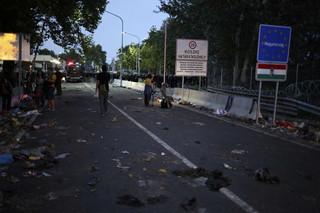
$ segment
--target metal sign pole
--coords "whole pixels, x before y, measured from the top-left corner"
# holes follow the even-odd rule
[[[199,92],[201,89],[201,76],[199,76]]]
[[[181,100],[182,100],[184,92],[184,76],[182,76],[182,95]]]
[[[277,102],[278,96],[279,82],[278,80],[276,83],[276,89],[275,100],[274,107],[273,120],[273,124],[275,124],[276,114]]]
[[[295,92],[296,97],[298,94],[298,72],[299,64],[297,64],[296,69],[296,79]]]
[[[167,46],[166,48],[167,38],[167,21],[165,21],[164,24],[164,63],[163,78],[163,82],[165,83],[166,67],[166,50]]]
[[[251,65],[250,76],[250,91],[252,88],[252,75],[253,67]]]
[[[263,81],[259,81],[259,87],[258,100],[256,114],[256,123],[258,126],[259,122],[260,107],[261,94],[262,82]]]
[[[220,83],[222,89],[223,77],[223,68],[221,68],[221,76]]]

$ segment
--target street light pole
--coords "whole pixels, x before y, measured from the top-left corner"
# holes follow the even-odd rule
[[[166,47],[167,39],[167,21],[164,21],[164,63],[163,78],[163,83],[165,83],[166,67],[166,53],[167,45]]]
[[[118,17],[121,21],[122,25],[121,38],[121,63],[120,78],[120,85],[122,88],[122,84],[123,68],[123,42],[124,26],[123,19],[119,16],[113,13],[106,11],[104,11],[114,16]]]
[[[138,40],[138,74],[140,77],[140,39],[137,35],[131,34],[127,32],[124,33],[127,34],[137,38]]]

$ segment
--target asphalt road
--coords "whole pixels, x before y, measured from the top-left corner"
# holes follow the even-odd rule
[[[298,145],[294,139],[286,139],[268,134],[264,134],[249,127],[243,127],[241,123],[227,121],[187,106],[174,105],[172,109],[162,109],[157,102],[154,107],[144,107],[142,93],[130,89],[115,87],[110,87],[109,111],[106,117],[100,117],[98,98],[94,97],[94,83],[65,83],[63,87],[63,95],[56,97],[56,112],[45,111],[34,120],[33,125],[52,124],[39,130],[28,130],[30,138],[23,138],[23,147],[54,146],[54,156],[65,153],[71,154],[55,163],[53,167],[40,170],[49,173],[50,177],[27,178],[22,176],[21,161],[14,162],[10,168],[15,175],[21,179],[20,183],[10,184],[1,179],[2,191],[11,192],[10,203],[2,206],[3,212],[165,212],[266,212],[320,212],[320,168],[318,164],[320,160],[319,149]],[[173,171],[180,170],[184,171],[201,166],[209,172],[219,170],[232,184],[217,191],[212,191],[204,183],[206,178],[195,178],[175,175]],[[272,184],[256,180],[254,173],[258,168],[268,168],[271,174],[279,178],[280,182]],[[244,154],[232,154],[231,150],[245,150]],[[92,182],[94,176],[98,179],[97,183]],[[40,165],[41,160],[35,162]],[[89,181],[94,185],[89,186]]]

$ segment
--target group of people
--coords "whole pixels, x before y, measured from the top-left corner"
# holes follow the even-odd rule
[[[62,90],[61,85],[62,75],[60,71],[58,70],[54,73],[52,68],[48,68],[46,75],[41,69],[35,72],[31,71],[28,72],[25,79],[24,94],[26,94],[34,99],[35,103],[38,107],[44,107],[45,103],[45,99],[48,99],[48,111],[55,111],[55,105],[54,100],[55,90],[57,89],[56,95],[62,95]],[[9,63],[9,65],[3,67],[3,72],[0,77],[0,94],[2,98],[2,114],[8,113],[11,107],[11,102],[13,93],[14,83],[14,78],[10,77],[13,73],[14,65],[12,68]]]
[[[102,72],[97,75],[97,78],[95,92],[98,94],[100,107],[101,116],[105,116],[107,112],[108,106],[108,99],[109,87],[110,75],[107,71],[107,68],[104,64],[102,67]],[[146,79],[145,81],[144,98],[144,102],[145,106],[149,106],[153,106],[154,98],[154,87],[155,85],[153,81],[153,76],[150,74],[148,74]],[[150,105],[150,104],[151,99],[152,100],[152,104]]]
[[[48,108],[46,108],[50,111],[55,111],[55,107],[54,98],[56,88],[57,90],[56,96],[57,95],[62,95],[62,91],[61,84],[62,75],[60,71],[57,69],[55,73],[54,73],[52,68],[48,68],[47,71],[46,75],[44,74],[42,70],[38,70],[36,73],[35,77],[31,77],[34,75],[31,71],[27,77],[27,87],[25,88],[32,88],[31,92],[29,92],[29,95],[33,96],[35,98],[35,102],[38,107],[44,107],[45,99],[49,100],[48,101]]]

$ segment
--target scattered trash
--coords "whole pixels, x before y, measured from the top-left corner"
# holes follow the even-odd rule
[[[163,152],[161,152],[161,156],[165,156],[166,154]]]
[[[92,172],[100,170],[100,168],[95,166],[92,166],[91,169]]]
[[[281,126],[285,128],[290,128],[295,129],[295,128],[290,122],[282,121],[277,121],[274,123],[278,126]]]
[[[30,138],[30,134],[26,132],[24,136],[25,136],[25,138],[29,139]]]
[[[192,210],[194,210],[195,209],[197,205],[197,202],[196,197],[195,199],[194,197],[190,199],[181,203],[182,208],[187,211]]]
[[[47,194],[45,195],[47,196],[45,196],[47,200],[55,200],[59,197],[55,194],[57,193],[51,192]]]
[[[151,162],[151,157],[148,157],[144,160],[147,162]]]
[[[27,178],[32,177],[38,177],[38,173],[34,171],[27,171],[23,173],[23,177],[29,177]]]
[[[156,122],[157,125],[161,125],[161,122]]]
[[[144,167],[142,170],[144,172],[148,171],[146,170],[148,169]]]
[[[170,199],[166,196],[164,195],[160,195],[158,196],[152,197],[148,197],[147,199],[147,203],[150,205],[161,204],[165,203]]]
[[[117,122],[119,120],[115,117],[111,119],[110,122]]]
[[[33,129],[38,130],[42,127],[39,125],[33,125]]]
[[[0,154],[0,164],[12,164],[10,163],[14,162],[14,160],[12,156],[12,154]]]
[[[19,154],[29,157],[31,155],[29,151],[27,150],[21,150],[20,149]]]
[[[17,117],[26,117],[32,115],[42,115],[37,111],[39,110],[31,110],[33,111],[28,111],[28,112]]]
[[[141,100],[143,98],[130,98],[130,100]]]
[[[100,178],[94,177],[93,177],[89,180],[88,184],[89,186],[93,186],[97,184],[100,180]]]
[[[175,174],[176,176],[187,177],[195,178],[204,177],[208,177],[209,174],[208,173],[204,168],[200,167],[199,167],[195,169],[181,170],[176,170],[172,173]]]
[[[306,194],[302,194],[301,196],[300,194],[300,198],[304,200],[309,201],[316,202],[316,198],[315,198],[311,196]]]
[[[226,110],[216,109],[216,112],[215,110],[214,114],[219,115],[227,115],[228,112]]]
[[[42,157],[36,156],[29,156],[29,160],[40,160],[41,158]]]
[[[159,169],[158,172],[161,173],[167,173],[167,170],[165,169]]]
[[[231,154],[236,154],[243,155],[248,153],[248,151],[242,150],[235,150],[237,149],[233,150],[232,149]]]
[[[120,164],[118,165],[117,166],[117,167],[123,170],[128,170],[132,167],[127,166],[123,166]]]
[[[55,157],[55,159],[62,159],[71,154],[69,153],[65,153],[61,154]]]
[[[268,169],[266,168],[260,168],[256,170],[254,174],[254,178],[259,181],[262,182],[268,183],[271,184],[278,184],[280,181],[280,179],[276,176],[272,174],[270,174]]]
[[[192,124],[199,125],[200,126],[204,126],[206,124],[199,122],[192,122]]]
[[[130,153],[126,150],[121,151],[122,154],[128,154]]]
[[[51,177],[52,175],[48,173],[44,172],[42,172],[42,175],[46,177]]]
[[[13,175],[8,175],[10,176],[6,176],[8,177],[6,178],[8,182],[15,183],[17,183],[21,181],[21,180]]]
[[[77,139],[76,141],[79,143],[85,143],[88,142],[84,139]]]
[[[32,169],[36,168],[36,167],[35,163],[32,163],[28,161],[27,161],[23,163],[22,166],[23,168],[28,169]]]
[[[225,163],[223,163],[224,168],[231,170],[236,170],[236,168],[231,167],[231,166]]]
[[[172,173],[178,176],[185,177],[197,178],[204,177],[208,178],[205,183],[205,184],[210,190],[214,191],[218,191],[220,188],[229,186],[231,184],[231,180],[230,180],[226,177],[224,177],[222,172],[218,170],[215,170],[211,172],[209,172],[205,169],[201,167],[199,167],[195,169],[183,170],[176,170]]]
[[[131,195],[124,195],[122,196],[118,196],[117,199],[116,203],[121,205],[125,205],[135,207],[142,207],[146,205],[141,201],[135,197],[134,197]]]
[[[214,170],[214,171],[210,173],[208,179],[205,183],[205,184],[210,190],[214,191],[218,191],[220,188],[229,186],[231,184],[231,180],[230,180],[226,177],[224,177],[222,172],[218,170]]]

